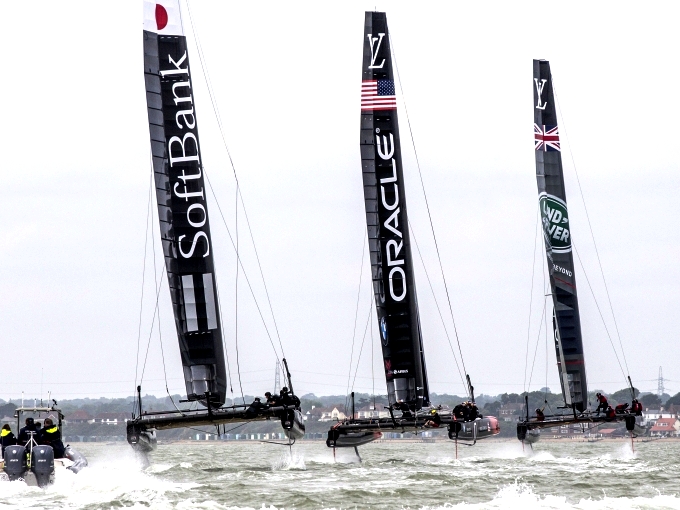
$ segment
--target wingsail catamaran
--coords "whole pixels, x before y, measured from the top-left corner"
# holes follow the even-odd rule
[[[521,441],[536,442],[540,436],[539,429],[580,423],[586,428],[608,422],[624,421],[629,432],[642,433],[634,413],[624,412],[608,416],[604,413],[596,413],[589,409],[584,350],[582,339],[572,247],[571,229],[567,207],[559,134],[553,88],[549,62],[544,60],[533,60],[535,162],[541,220],[548,267],[551,295],[553,303],[553,327],[558,369],[564,402],[563,413],[530,417],[527,396],[526,401],[526,417],[517,424],[517,436]],[[627,381],[631,390],[631,398],[635,399],[635,392],[629,375]]]
[[[354,416],[335,425],[328,432],[327,447],[355,447],[379,439],[383,430],[418,431],[428,427],[447,427],[449,438],[477,440],[497,434],[501,431],[495,417],[481,417],[474,406],[460,406],[452,410],[431,407],[412,261],[410,235],[408,225],[393,70],[386,14],[381,12],[366,12],[364,33],[360,140],[366,216],[374,295],[380,334],[388,396],[390,417],[360,420]],[[474,390],[467,375],[468,390],[474,403]]]
[[[227,378],[220,309],[216,289],[215,271],[203,169],[186,38],[183,29],[179,0],[164,0],[157,2],[144,1],[144,70],[153,170],[161,238],[187,392],[186,402],[203,404],[201,408],[160,412],[142,412],[141,387],[137,387],[139,408],[127,424],[127,440],[136,451],[147,452],[156,447],[156,430],[205,425],[220,425],[244,421],[278,419],[288,437],[293,440],[304,436],[304,426],[298,400],[294,395],[286,360],[282,359],[290,393],[275,403],[259,403],[226,406]]]

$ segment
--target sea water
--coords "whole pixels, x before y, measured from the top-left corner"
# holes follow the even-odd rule
[[[78,444],[77,448],[87,456],[90,466],[77,474],[62,472],[54,485],[46,489],[25,486],[22,482],[0,482],[0,510],[25,508],[46,509],[260,509],[461,509],[465,508],[636,509],[680,509],[680,442],[665,440],[635,443],[634,450],[629,441],[574,442],[570,441],[544,441],[523,449],[519,441],[490,441],[471,446],[459,445],[457,459],[454,442],[416,443],[395,441],[369,444],[360,448],[361,463],[351,449],[338,449],[335,454],[321,442],[302,442],[292,447],[252,442],[198,442],[160,445],[151,457],[151,465],[145,468],[127,445]]]

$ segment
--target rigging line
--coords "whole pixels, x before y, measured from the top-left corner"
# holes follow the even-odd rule
[[[347,382],[346,395],[345,408],[347,409],[349,402],[349,392],[352,368],[354,347],[356,338],[356,329],[358,318],[358,312],[360,300],[362,279],[363,275],[363,270],[367,243],[363,232],[362,234],[362,255],[360,269],[360,274],[355,312],[355,316],[353,330],[349,368]]]
[[[197,31],[195,29],[189,1],[187,0],[187,8],[193,35],[196,45],[202,72],[205,80],[209,95],[220,133],[230,164],[237,187],[237,194],[240,198],[254,251],[264,288],[278,341],[281,349],[282,357],[285,358],[285,354],[282,343],[278,327],[263,271],[246,208],[242,192],[240,192],[240,183],[238,179],[235,167],[225,136],[222,122],[207,65]]]
[[[278,360],[278,353],[275,346],[270,332],[265,320],[260,306],[255,295],[254,291],[244,267],[240,256],[237,251],[236,256],[253,299],[271,345]],[[224,225],[226,229],[233,248],[237,250],[230,230],[227,224],[226,220],[211,183],[207,172],[203,166],[203,172],[218,209]]]
[[[156,298],[154,310],[154,314],[152,318],[152,324],[147,343],[146,352],[143,367],[142,373],[140,379],[140,386],[143,380],[143,379],[148,358],[148,356],[151,340],[153,333],[154,325],[159,308],[159,299],[160,291],[162,287],[164,280],[161,278],[158,284],[156,294]],[[165,261],[163,267],[161,270],[161,275],[165,270],[166,266]]]
[[[371,374],[372,384],[373,406],[373,410],[377,409],[376,408],[375,382],[374,367],[374,348],[373,325],[373,316],[371,313],[371,322],[370,327],[371,343],[370,341],[371,349]]]
[[[603,269],[602,263],[600,258],[599,251],[595,240],[594,231],[590,219],[585,199],[576,165],[574,156],[570,144],[568,144],[570,157],[574,170],[587,221],[589,228],[599,267],[609,305],[622,354],[627,373],[630,373],[619,329]],[[565,139],[568,139],[566,127],[566,122],[561,110],[557,94],[554,78],[553,79],[553,86],[555,99],[564,128]]]
[[[239,355],[238,342],[238,288],[239,266],[239,246],[238,223],[238,185],[237,183],[235,202],[235,222],[236,254],[237,258],[236,262],[235,283],[235,348],[236,356],[237,372],[240,390],[243,402],[245,404],[241,379]]]
[[[162,359],[165,386],[166,392],[170,400],[177,411],[182,412],[178,407],[170,393],[169,389],[163,343],[162,338],[162,333],[160,313],[160,309],[158,309],[157,317],[158,321],[158,329],[159,341]],[[156,264],[155,237],[152,233],[151,237],[152,241],[153,269],[154,271],[154,281],[155,287],[158,287],[158,276]],[[151,183],[153,183],[153,164],[152,155],[150,155],[151,177],[149,200],[151,202]],[[154,215],[151,212],[150,223],[153,224]],[[158,301],[155,306],[158,308]],[[151,205],[148,209],[152,209]],[[147,348],[147,356],[148,354],[148,346]],[[149,346],[150,344],[150,337],[149,339]],[[152,325],[152,331],[153,329],[153,323]]]
[[[541,325],[539,328],[536,345],[534,353],[531,371],[529,377],[529,382],[527,388],[528,390],[531,386],[537,353],[538,347],[540,343],[541,338],[541,334],[543,330],[544,317],[546,317],[547,297],[544,297],[544,303],[543,310],[541,318]],[[547,329],[547,323],[546,326]]]
[[[606,333],[611,345],[615,355],[618,364],[621,370],[625,382],[628,387],[628,382],[623,367],[619,358],[618,354],[603,315],[602,311],[595,295],[591,284],[586,272],[575,244],[572,239],[572,245],[576,254],[577,258],[587,282],[588,286],[590,290],[596,305],[599,314],[602,320]]]
[[[232,378],[230,368],[229,352],[226,345],[226,341],[224,332],[224,328],[221,319],[220,321],[220,327],[222,334],[222,342],[226,357],[227,370],[230,390],[230,392],[233,398],[233,389]],[[219,286],[217,282],[217,278],[215,278],[215,283],[217,295],[218,305],[220,313],[220,317],[224,317],[222,310],[219,290]]]
[[[548,388],[548,343],[549,335],[548,333],[549,329],[547,310],[544,314],[544,324],[546,353],[545,358],[545,387]],[[542,270],[543,280],[543,289],[545,289],[544,294],[546,294],[545,299],[547,299],[551,289],[549,283],[546,278],[547,266],[543,266],[543,272]],[[545,396],[544,394],[544,400],[547,400],[547,391]],[[555,334],[553,330],[553,338]],[[554,300],[553,302],[553,308],[554,306]],[[547,307],[547,303],[545,306]]]
[[[178,407],[169,391],[166,364],[164,354],[164,350],[162,338],[162,331],[161,324],[160,309],[158,309],[157,317],[159,341],[161,353],[163,368],[165,387],[168,397],[176,410],[183,414],[181,410]],[[155,240],[155,236],[152,235],[152,248],[155,286],[158,286],[158,281],[156,263]],[[150,221],[153,223],[153,213]]]
[[[143,272],[142,279],[142,288],[140,302],[140,309],[138,329],[137,348],[135,376],[135,387],[133,393],[134,396],[133,407],[136,403],[137,390],[136,392],[139,364],[139,360],[141,336],[141,333],[143,310],[144,290],[145,278],[146,260],[149,228],[149,217],[151,206],[151,199],[153,179],[153,167],[151,164],[151,170],[149,181],[149,188],[147,208],[146,230],[145,235]]]
[[[438,312],[445,332],[446,337],[450,346],[453,357],[459,374],[464,387],[468,387],[463,373],[461,371],[455,351],[447,328],[431,281],[422,256],[414,231],[409,220],[409,226],[411,235],[413,238],[414,243],[422,265]],[[470,398],[469,387],[466,393]]]
[[[527,337],[525,361],[524,380],[524,391],[527,392],[526,384],[528,365],[528,360],[530,344],[530,339],[531,321],[533,301],[535,271],[538,231],[540,216],[540,210],[537,215],[535,230],[533,254],[531,283],[530,292],[530,299],[529,314],[527,332]]]
[[[367,334],[368,327],[371,317],[374,303],[372,295],[371,297],[369,311],[367,318],[364,332],[362,341],[359,352],[353,381],[352,382],[352,391],[353,391],[359,367],[361,356],[362,356],[363,348]]]
[[[170,395],[168,387],[168,383],[166,366],[165,362],[162,338],[161,325],[160,312],[159,308],[157,315],[159,342],[161,351],[163,368],[165,385],[169,396]],[[152,235],[152,251],[153,259],[154,279],[155,287],[158,287],[158,282],[156,262],[155,241],[155,236]],[[153,213],[151,218],[152,224],[154,218]]]
[[[401,92],[403,101],[405,114],[415,156],[416,164],[425,201],[429,221],[437,255],[442,278],[446,293],[450,313],[463,369],[467,374],[456,324],[453,312],[449,291],[444,272],[437,240],[434,227],[433,222],[420,165],[413,134],[407,108],[405,96],[401,82],[397,63],[396,52],[392,38],[392,51],[394,55],[395,69]]]

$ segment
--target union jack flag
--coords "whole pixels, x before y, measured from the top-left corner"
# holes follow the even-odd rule
[[[394,81],[381,78],[380,80],[366,80],[362,81],[361,98],[361,110],[393,110],[397,108]]]
[[[559,137],[558,126],[550,126],[534,124],[535,146],[535,150],[546,151],[561,151]]]

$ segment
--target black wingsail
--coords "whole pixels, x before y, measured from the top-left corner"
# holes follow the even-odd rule
[[[364,33],[361,105],[361,150],[365,203],[374,292],[381,339],[389,402],[414,409],[429,405],[429,396],[413,271],[404,187],[394,79],[386,14],[379,12],[366,12]]]
[[[226,390],[226,373],[211,240],[191,76],[186,41],[183,32],[178,0],[164,0],[160,3],[144,2],[144,67],[150,136],[161,236],[188,398],[204,400],[206,393],[210,392],[210,404],[218,406],[225,402]]]
[[[549,62],[542,60],[533,60],[533,67],[535,157],[539,200],[554,308],[553,321],[557,361],[562,389],[566,404],[582,412],[587,406],[587,388],[580,320],[573,260],[571,232],[568,215],[555,104]]]

